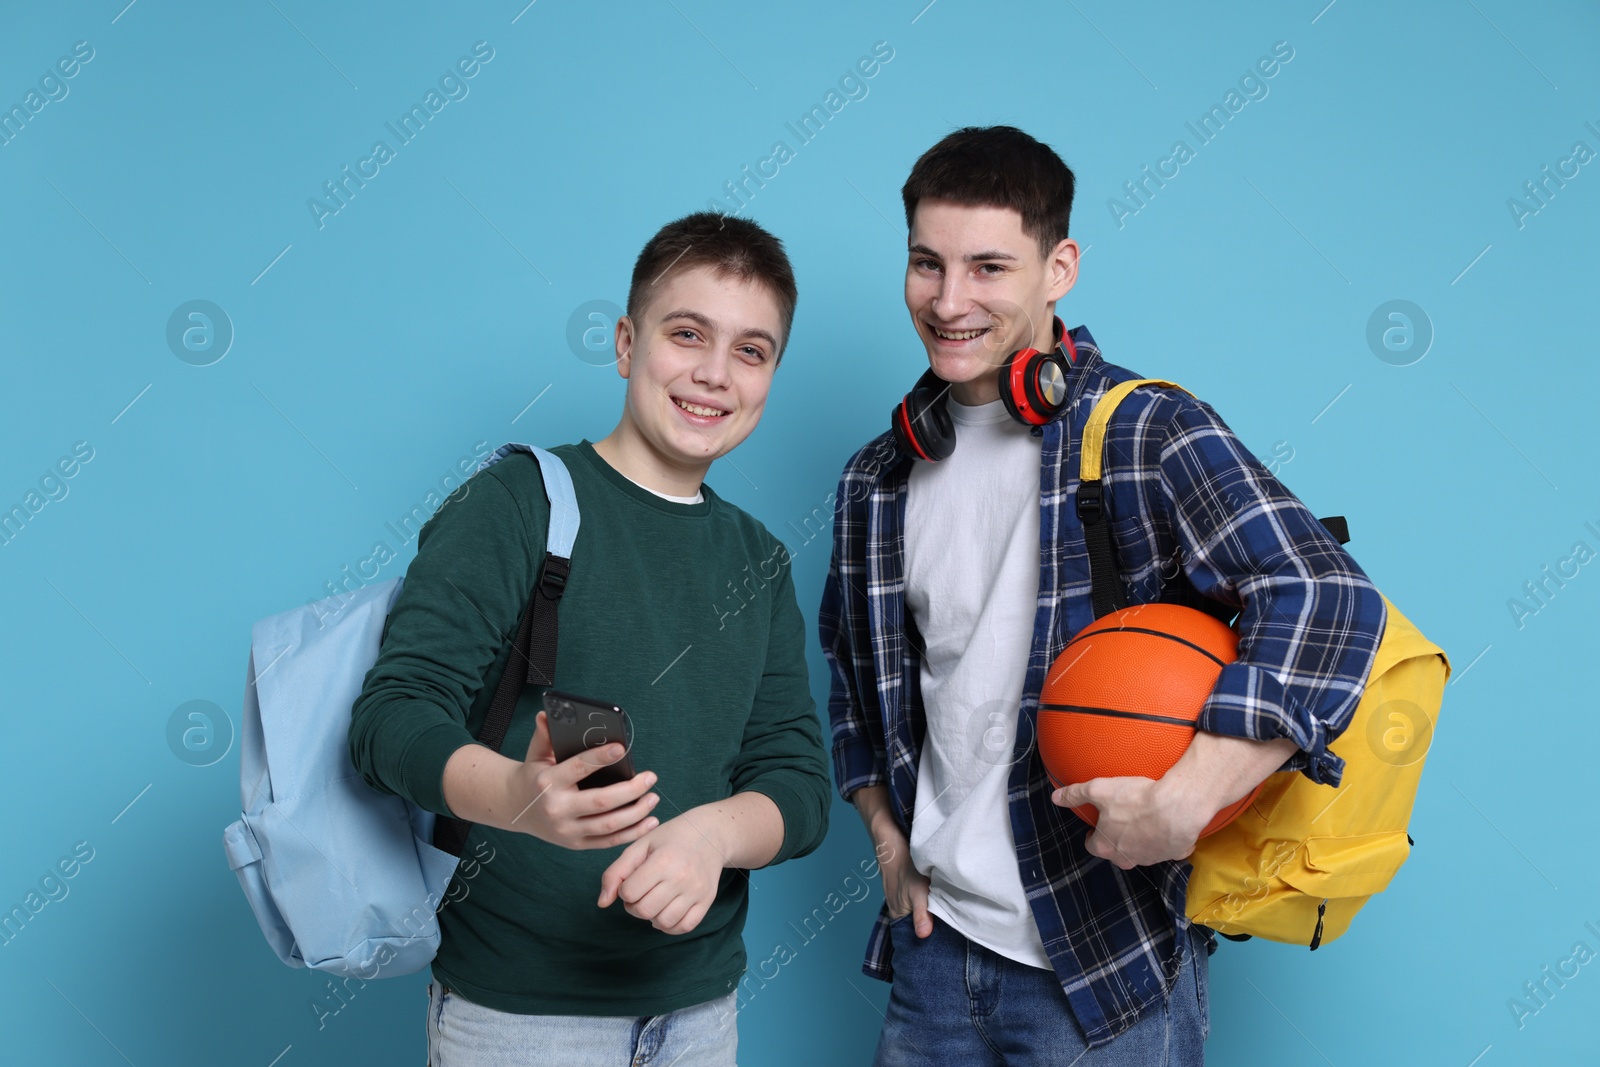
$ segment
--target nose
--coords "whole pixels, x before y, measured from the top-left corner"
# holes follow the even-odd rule
[[[933,310],[936,316],[945,321],[959,319],[965,311],[967,302],[961,287],[962,280],[957,272],[946,271],[940,280],[938,291],[933,302]]]
[[[731,362],[734,357],[730,347],[722,345],[710,345],[705,348],[703,356],[694,369],[691,379],[711,390],[727,388],[731,382]]]

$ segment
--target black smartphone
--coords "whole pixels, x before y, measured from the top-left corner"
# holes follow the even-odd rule
[[[626,751],[622,759],[612,764],[600,767],[578,782],[580,788],[594,788],[629,780],[636,774],[631,755],[631,737],[626,713],[617,705],[547,689],[542,697],[555,757],[558,762],[564,761],[588,749],[597,748],[613,742],[622,744]]]

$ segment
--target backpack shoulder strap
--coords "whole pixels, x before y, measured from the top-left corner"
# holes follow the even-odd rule
[[[1121,580],[1105,514],[1102,480],[1106,434],[1111,416],[1125,397],[1135,389],[1149,384],[1183,389],[1175,383],[1162,379],[1132,379],[1118,384],[1107,391],[1096,403],[1084,425],[1081,438],[1079,483],[1076,498],[1076,510],[1084,530],[1091,569],[1093,614],[1097,619],[1110,612],[1128,606],[1126,591]]]
[[[514,443],[504,445],[480,464],[480,470],[514,451],[529,451],[538,462],[550,507],[545,549],[530,598],[520,622],[513,655],[478,739],[498,751],[508,728],[511,715],[523,684],[548,686],[553,684],[558,635],[557,611],[570,570],[570,556],[579,526],[580,517],[570,473],[561,459],[545,449]],[[526,669],[512,670],[519,663]]]
[[[538,461],[547,498],[550,504],[550,516],[546,542],[546,552],[568,559],[579,527],[579,511],[570,473],[562,460],[546,449],[522,443],[511,442],[501,446],[479,463],[474,472],[482,471],[514,453],[523,452],[530,454]]]
[[[558,610],[570,569],[570,556],[579,526],[580,515],[570,473],[561,459],[543,448],[510,442],[485,458],[476,470],[480,471],[517,451],[530,452],[538,462],[550,508],[544,554],[529,601],[521,615],[511,655],[476,740],[498,752],[503,743],[523,687],[528,684],[547,686],[553,684],[558,638]],[[435,825],[434,845],[459,857],[472,824],[442,816]]]
[[[1154,385],[1175,388],[1187,393],[1188,391],[1174,382],[1164,379],[1149,378],[1129,380],[1113,386],[1097,401],[1083,429],[1080,462],[1080,480],[1099,482],[1102,472],[1105,439],[1110,420],[1115,410],[1130,393],[1141,386]]]

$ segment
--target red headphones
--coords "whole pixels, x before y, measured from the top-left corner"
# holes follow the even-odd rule
[[[1014,420],[1029,426],[1042,425],[1056,418],[1067,407],[1067,375],[1076,358],[1075,345],[1058,317],[1053,321],[1057,347],[1045,353],[1031,347],[1012,352],[1001,365],[999,392],[1004,407]],[[946,458],[954,452],[956,432],[946,404],[950,386],[928,369],[891,413],[892,433],[902,451],[931,463]]]

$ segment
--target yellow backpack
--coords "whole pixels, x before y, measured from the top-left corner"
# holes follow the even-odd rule
[[[1200,840],[1189,858],[1194,867],[1188,884],[1186,912],[1189,918],[1237,941],[1253,936],[1315,948],[1342,935],[1367,899],[1384,889],[1408,857],[1412,841],[1406,831],[1426,754],[1430,745],[1450,668],[1447,656],[1384,597],[1388,620],[1361,698],[1348,726],[1328,748],[1345,761],[1339,788],[1317,783],[1296,770],[1271,774],[1250,806],[1227,826]],[[1140,379],[1117,384],[1096,404],[1082,434],[1079,503],[1095,577],[1097,618],[1109,602],[1121,607],[1121,583],[1106,580],[1116,573],[1107,525],[1103,520],[1100,482],[1106,430],[1113,410],[1132,389],[1147,385],[1182,387],[1164,379]],[[1323,520],[1343,542],[1343,520]]]

